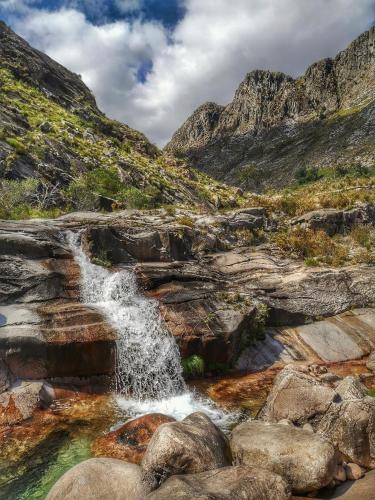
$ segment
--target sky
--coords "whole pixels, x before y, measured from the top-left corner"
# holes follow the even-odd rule
[[[151,141],[162,146],[170,139],[173,133],[199,105],[207,101],[225,104],[230,102],[236,89],[246,74],[253,69],[268,69],[282,71],[294,76],[302,74],[308,65],[324,57],[331,57],[372,25],[375,18],[375,0],[0,0],[0,17],[32,45],[81,76],[96,97],[99,107],[109,116],[117,119],[145,133]]]

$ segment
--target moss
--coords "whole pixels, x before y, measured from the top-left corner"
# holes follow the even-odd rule
[[[203,376],[205,372],[205,364],[204,360],[201,356],[197,355],[193,355],[187,358],[181,360],[184,376],[188,377]]]
[[[18,139],[13,137],[9,137],[4,140],[11,146],[11,147],[15,149],[18,154],[25,154],[27,150],[27,149],[23,143]]]

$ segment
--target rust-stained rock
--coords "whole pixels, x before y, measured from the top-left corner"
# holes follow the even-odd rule
[[[162,414],[149,414],[130,421],[126,423],[118,429],[96,439],[92,445],[92,450],[95,456],[100,457],[107,457],[120,459],[132,463],[139,464],[145,453],[149,442],[152,436],[158,427],[163,424],[175,421],[175,419]]]

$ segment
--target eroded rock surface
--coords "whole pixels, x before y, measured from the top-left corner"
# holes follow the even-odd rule
[[[177,475],[171,477],[158,489],[147,496],[147,499],[154,500],[169,500],[173,498],[177,500],[231,500],[235,498],[241,498],[241,500],[286,500],[290,498],[290,489],[286,482],[279,476],[270,472],[258,468],[254,468],[243,466],[232,466],[197,474]]]
[[[338,461],[334,447],[329,441],[313,433],[287,425],[279,424],[269,424],[257,421],[241,423],[232,432],[230,440],[234,463],[255,467],[264,468],[282,476],[288,482],[295,493],[304,493],[317,490],[329,484],[335,475]]]
[[[146,485],[142,481],[142,473],[140,468],[136,465],[127,463],[120,460],[101,458],[90,459],[75,466],[62,476],[53,487],[47,496],[47,500],[91,500],[95,499],[112,500],[143,500],[148,493]]]
[[[145,479],[154,489],[171,475],[180,474],[194,474],[231,465],[231,455],[229,443],[226,437],[212,422],[204,413],[193,413],[180,422],[175,422],[162,425],[156,431],[151,439],[141,464],[144,473]]]
[[[149,414],[130,421],[126,423],[118,429],[96,439],[92,446],[92,450],[95,456],[100,457],[109,457],[123,460],[131,463],[140,464],[147,449],[148,444],[158,427],[163,424],[175,421],[173,418],[160,414]]]
[[[279,373],[276,378],[266,403],[260,415],[263,420],[270,422],[278,422],[279,420],[286,419],[296,424],[300,425],[325,414],[335,399],[339,399],[338,395],[331,387],[324,385],[311,376],[298,369],[298,367],[288,366]]]

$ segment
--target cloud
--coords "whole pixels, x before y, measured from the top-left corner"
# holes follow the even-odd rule
[[[75,72],[82,74],[83,79],[94,92],[102,109],[111,116],[117,118],[142,131],[158,144],[164,144],[173,133],[198,105],[208,100],[224,104],[231,100],[235,90],[246,73],[252,69],[263,68],[283,71],[295,75],[303,73],[307,65],[323,57],[332,56],[368,27],[375,16],[374,0],[231,0],[184,0],[185,16],[171,32],[160,24],[145,19],[123,20],[94,27],[78,10],[66,9],[51,13],[33,7],[13,22],[14,29],[36,46]],[[116,0],[129,8],[138,5],[138,0]]]

